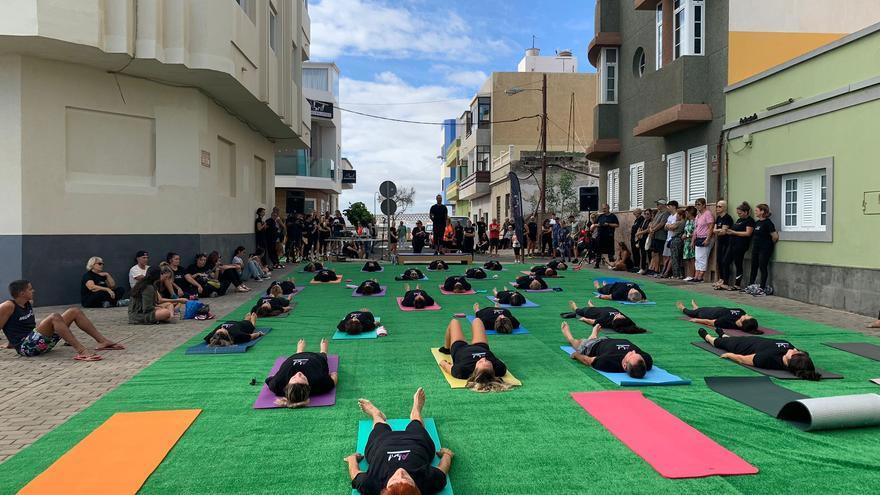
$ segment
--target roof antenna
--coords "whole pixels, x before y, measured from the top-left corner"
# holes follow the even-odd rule
[[[534,35],[532,35],[532,46],[533,50],[535,48],[535,44],[536,36]]]

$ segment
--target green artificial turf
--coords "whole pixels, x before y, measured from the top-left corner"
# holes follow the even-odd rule
[[[405,283],[393,279],[403,269],[389,266],[382,273],[361,274],[359,264],[334,264],[336,271],[356,283],[371,277],[388,286],[388,296],[354,298],[344,284],[312,285],[296,296],[297,306],[290,318],[260,320],[274,331],[246,353],[229,355],[184,355],[185,348],[201,339],[199,335],[164,357],[0,466],[0,493],[14,493],[115,412],[197,408],[204,410],[146,483],[140,493],[203,494],[250,493],[347,494],[350,489],[344,457],[355,449],[358,420],[363,418],[355,399],[369,398],[390,417],[407,417],[413,392],[421,385],[427,393],[425,416],[435,418],[443,444],[457,453],[450,473],[457,494],[670,493],[777,493],[861,492],[880,485],[880,428],[807,433],[714,393],[703,384],[703,376],[757,376],[752,372],[688,344],[696,339],[696,325],[680,319],[674,301],[695,298],[700,305],[725,305],[725,300],[648,282],[641,284],[656,306],[618,306],[651,333],[629,337],[652,355],[659,366],[693,382],[691,386],[642,388],[643,394],[761,470],[757,475],[678,480],[666,480],[601,426],[571,399],[570,392],[616,389],[611,382],[561,354],[560,316],[571,298],[583,306],[593,291],[592,280],[608,273],[585,270],[552,282],[565,291],[528,294],[541,308],[513,310],[530,334],[489,337],[492,349],[523,382],[523,386],[500,394],[481,394],[448,387],[428,349],[441,345],[445,328],[453,313],[470,313],[474,301],[487,306],[485,294],[444,296],[435,288],[445,274],[431,273],[432,281],[421,283],[444,309],[440,311],[401,312],[395,303]],[[330,351],[340,355],[339,385],[336,406],[293,410],[252,410],[261,383],[276,357],[294,352],[297,339],[304,338],[310,351],[332,335],[336,322],[349,311],[364,307],[380,316],[390,335],[372,340],[330,341]],[[747,308],[763,325],[780,330],[799,348],[809,350],[818,366],[846,375],[844,380],[815,382],[782,381],[783,386],[814,397],[879,391],[868,379],[880,375],[877,362],[821,345],[820,341],[880,341],[876,339],[756,308]],[[513,277],[509,270],[494,280],[473,281],[474,289],[490,289]],[[585,336],[590,328],[570,319],[575,337]],[[247,302],[225,318],[241,317],[253,303]],[[307,282],[309,275],[297,274],[297,286]],[[173,328],[157,327],[156,332],[174,332]],[[125,352],[112,357],[125,360]]]

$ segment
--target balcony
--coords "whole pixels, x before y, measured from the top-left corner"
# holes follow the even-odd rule
[[[639,101],[645,103],[645,117],[641,119],[633,130],[633,135],[637,137],[646,136],[666,136],[685,129],[711,121],[713,117],[712,109],[706,102],[709,97],[710,84],[706,56],[684,56],[675,60],[658,71],[646,73],[639,84],[640,96]]]
[[[608,156],[619,153],[621,148],[619,125],[619,110],[620,106],[617,104],[597,104],[594,108],[593,137],[593,142],[587,151],[587,159],[597,161]]]
[[[492,160],[492,165],[490,179],[490,184],[493,185],[507,180],[508,174],[511,170],[511,162],[519,160],[520,154],[513,145],[510,145],[507,150],[502,152]]]
[[[302,38],[302,58],[304,62],[310,59],[310,30],[311,22],[309,13],[307,3],[303,1],[302,10],[302,18],[301,22]]]
[[[454,202],[458,200],[459,196],[459,185],[458,181],[454,181],[449,184],[446,188],[446,197],[449,202]]]
[[[453,167],[457,166],[457,162],[459,157],[459,150],[461,142],[461,138],[457,138],[447,146],[445,156],[445,167]]]
[[[459,183],[459,199],[468,200],[489,194],[490,190],[490,185],[491,173],[488,171],[478,171],[473,173]]]
[[[651,11],[656,10],[657,5],[663,1],[661,0],[634,0],[634,10]]]
[[[337,178],[335,161],[331,159],[317,159],[309,160],[303,152],[295,154],[277,154],[275,161],[275,187],[290,187],[310,189],[318,189],[326,191],[341,192],[341,183]]]

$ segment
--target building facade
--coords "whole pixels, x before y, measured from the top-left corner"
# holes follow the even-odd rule
[[[811,303],[874,316],[880,299],[880,261],[869,253],[875,252],[880,234],[880,175],[875,164],[876,120],[880,107],[880,62],[876,55],[880,46],[880,23],[732,85],[726,88],[728,122],[725,128],[729,178],[726,187],[733,203],[769,204],[780,239],[776,245],[770,284],[779,295]]]
[[[6,212],[0,218],[0,286],[20,277],[32,280],[38,291],[39,304],[58,304],[78,301],[80,280],[89,256],[103,256],[108,271],[123,285],[137,249],[149,250],[155,265],[171,250],[189,259],[194,253],[217,249],[227,257],[236,245],[253,246],[253,212],[259,206],[272,207],[275,146],[308,147],[310,121],[297,74],[309,53],[309,16],[303,0],[247,0],[224,2],[201,0],[162,2],[132,0],[127,2],[15,0],[6,3],[0,25],[0,165]]]

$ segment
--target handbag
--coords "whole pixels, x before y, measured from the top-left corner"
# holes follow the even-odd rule
[[[705,244],[706,238],[704,237],[697,237],[695,240],[695,247],[704,247],[704,242]]]

